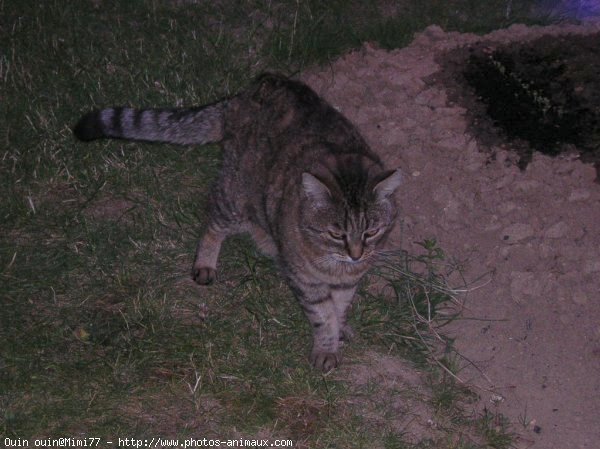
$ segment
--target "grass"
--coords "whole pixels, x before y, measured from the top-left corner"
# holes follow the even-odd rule
[[[343,448],[469,447],[467,441],[484,441],[487,427],[477,427],[478,419],[449,419],[465,396],[453,387],[455,380],[444,374],[430,375],[422,393],[380,388],[377,381],[358,386],[340,373],[324,377],[310,369],[305,359],[311,332],[271,262],[257,255],[247,238],[232,239],[224,245],[219,285],[199,290],[187,279],[195,243],[202,226],[206,194],[220,164],[218,148],[195,149],[114,141],[84,145],[74,141],[70,129],[81,113],[95,106],[119,104],[149,105],[200,104],[237,91],[261,70],[276,70],[292,74],[310,65],[324,63],[369,39],[388,49],[407,44],[415,32],[434,22],[448,29],[484,32],[524,18],[514,8],[506,18],[506,2],[438,1],[406,5],[397,15],[383,15],[373,2],[247,2],[87,1],[0,1],[0,153],[0,436],[26,439],[77,435],[107,438],[148,436],[226,438],[248,436],[293,439],[297,447]],[[421,372],[437,372],[442,359],[430,352],[430,328],[449,295],[434,288],[441,279],[439,250],[429,242],[416,259],[398,255],[373,275],[372,286],[383,285],[386,296],[365,284],[352,318],[361,337],[344,349],[350,370],[365,351],[413,361]],[[449,423],[444,430],[415,443],[395,428],[382,434],[378,419],[364,416],[363,403],[387,394],[434,405],[435,420]],[[426,269],[430,279],[408,276],[415,262]],[[386,402],[388,416],[395,416],[394,404]],[[440,382],[448,392],[433,391]]]

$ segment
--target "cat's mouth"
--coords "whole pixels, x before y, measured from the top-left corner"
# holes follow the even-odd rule
[[[351,265],[356,265],[364,262],[369,258],[368,254],[364,254],[362,255],[358,258],[354,258],[351,256],[347,254],[335,254],[335,259],[339,262],[345,263]]]

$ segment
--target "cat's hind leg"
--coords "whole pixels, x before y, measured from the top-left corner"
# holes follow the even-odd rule
[[[230,235],[239,233],[244,230],[245,219],[238,211],[242,209],[239,203],[240,197],[231,198],[226,192],[235,190],[221,178],[215,185],[212,193],[208,200],[208,223],[205,231],[198,244],[191,274],[194,281],[200,285],[209,285],[216,281],[217,277],[216,267],[223,240]]]
[[[213,283],[216,279],[216,266],[222,242],[229,234],[228,230],[221,229],[215,222],[210,222],[205,233],[198,243],[195,258],[192,269],[192,277],[195,282],[200,285],[208,285]]]

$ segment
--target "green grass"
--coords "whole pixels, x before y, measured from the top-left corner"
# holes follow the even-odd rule
[[[0,308],[0,436],[26,438],[78,435],[112,438],[158,436],[224,438],[258,435],[294,439],[298,448],[433,447],[430,436],[413,444],[392,428],[385,435],[354,403],[360,388],[340,375],[321,376],[305,362],[311,336],[304,318],[269,261],[257,255],[247,238],[227,241],[221,262],[221,283],[202,290],[188,280],[195,242],[203,226],[206,194],[221,162],[216,146],[199,149],[111,141],[85,145],[75,141],[69,129],[83,112],[98,106],[125,104],[152,106],[201,104],[235,92],[262,70],[276,70],[291,74],[313,64],[324,63],[365,41],[376,41],[387,49],[407,44],[415,32],[434,22],[448,29],[484,32],[521,19],[524,8],[505,18],[506,2],[438,1],[408,5],[396,16],[385,17],[371,2],[203,2],[181,6],[169,1],[0,1]],[[436,371],[430,346],[431,306],[441,307],[449,296],[433,287],[443,280],[431,260],[440,255],[427,246],[416,260],[400,254],[374,275],[386,281],[388,296],[364,285],[352,317],[360,337],[343,349],[350,365],[368,350],[412,360],[421,371]],[[455,445],[466,426],[480,435],[486,433],[469,420],[451,426],[435,441],[450,441],[445,447],[477,447]],[[458,398],[433,393],[422,401],[439,401],[439,416],[451,416]],[[415,262],[429,269],[431,279],[404,277],[394,269],[411,270]],[[424,383],[432,388],[442,380],[434,376]],[[375,381],[364,394],[381,391]]]

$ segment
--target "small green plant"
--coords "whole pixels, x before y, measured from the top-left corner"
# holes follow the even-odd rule
[[[529,417],[527,413],[527,407],[526,405],[522,414],[519,414],[519,416],[518,420],[520,425],[525,429],[529,428],[532,423],[532,421]]]
[[[477,420],[477,426],[482,433],[488,446],[495,449],[507,449],[511,448],[515,435],[510,429],[510,425],[505,417],[499,413],[484,409],[481,416]]]
[[[419,243],[425,251],[422,255],[410,255],[402,251],[393,251],[385,253],[372,274],[377,285],[383,285],[378,291],[364,291],[363,294],[371,306],[361,306],[360,313],[363,329],[374,339],[383,338],[389,347],[410,348],[413,354],[418,354],[421,361],[434,357],[435,351],[432,344],[432,338],[443,345],[447,344],[446,339],[435,330],[456,317],[451,306],[456,300],[459,291],[451,289],[447,284],[443,270],[452,269],[444,260],[445,254],[433,238]],[[382,304],[383,308],[378,307],[373,304]],[[386,328],[383,332],[382,325]]]

